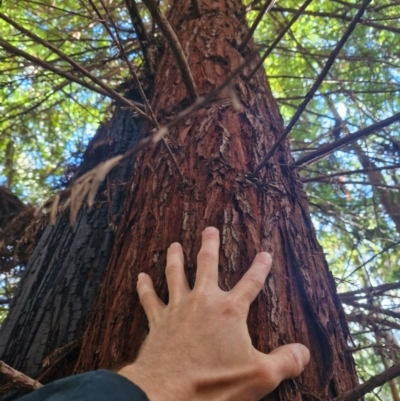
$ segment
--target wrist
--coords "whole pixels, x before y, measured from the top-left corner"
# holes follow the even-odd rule
[[[185,401],[194,399],[194,393],[187,381],[180,374],[164,376],[161,372],[152,372],[149,374],[145,367],[143,367],[136,363],[121,368],[117,373],[129,380],[139,387],[146,395],[150,401]]]

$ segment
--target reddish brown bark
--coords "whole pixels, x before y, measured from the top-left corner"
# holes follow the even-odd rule
[[[85,334],[76,371],[82,371],[100,367],[111,368],[134,359],[147,331],[146,320],[136,294],[136,280],[139,272],[144,271],[150,274],[161,297],[166,301],[168,296],[164,275],[166,248],[174,241],[181,242],[185,251],[187,271],[190,283],[194,281],[196,256],[200,246],[200,233],[208,225],[215,225],[221,231],[220,286],[226,290],[232,288],[249,266],[256,253],[265,249],[274,255],[273,269],[262,292],[252,306],[248,322],[251,336],[256,347],[266,353],[279,345],[300,341],[311,349],[312,361],[299,379],[285,382],[271,397],[282,400],[318,399],[328,400],[355,386],[357,382],[352,359],[346,344],[348,334],[346,322],[322,250],[317,241],[308,210],[307,199],[296,174],[287,167],[291,157],[287,142],[280,148],[256,182],[246,181],[245,174],[253,169],[283,130],[279,112],[263,72],[259,71],[249,84],[239,77],[234,85],[244,108],[235,112],[227,93],[223,93],[206,108],[199,111],[170,132],[170,145],[186,180],[183,184],[163,146],[146,151],[138,158],[114,248],[91,321]],[[176,0],[171,7],[170,23],[176,32],[188,59],[199,94],[205,93],[224,79],[251,52],[251,42],[244,55],[236,49],[247,32],[241,6],[237,0],[201,1],[202,18],[193,20],[188,1]],[[171,52],[167,48],[159,63],[151,102],[162,124],[188,105],[188,97]]]

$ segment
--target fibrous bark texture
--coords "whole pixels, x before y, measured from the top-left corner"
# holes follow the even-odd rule
[[[82,207],[75,226],[71,227],[69,220],[69,210],[62,212],[57,218],[56,225],[46,227],[27,266],[11,305],[9,313],[1,328],[0,337],[0,358],[13,367],[34,378],[39,378],[43,382],[70,374],[73,366],[68,358],[72,355],[72,364],[76,361],[77,354],[90,312],[114,243],[114,231],[119,222],[127,182],[132,175],[133,160],[126,160],[110,174],[103,184],[92,208]],[[77,174],[79,176],[106,159],[129,149],[137,143],[141,130],[141,120],[133,118],[130,111],[117,109],[113,118],[108,122],[102,125],[89,145]]]
[[[247,181],[245,174],[256,166],[283,130],[279,112],[268,85],[264,72],[260,70],[249,83],[240,76],[233,85],[243,106],[241,111],[235,111],[228,92],[223,92],[206,107],[193,114],[182,124],[171,130],[168,142],[185,178],[183,183],[163,146],[146,151],[137,159],[112,255],[104,277],[99,296],[84,339],[76,372],[100,367],[112,368],[134,359],[147,332],[146,318],[136,295],[137,274],[143,270],[152,276],[158,294],[167,302],[168,295],[164,275],[166,249],[174,241],[180,241],[185,252],[187,275],[191,284],[194,280],[196,255],[200,247],[201,231],[208,225],[215,225],[221,232],[220,270],[219,283],[223,290],[231,289],[250,265],[256,253],[265,249],[273,255],[273,268],[262,292],[252,306],[248,321],[250,333],[255,346],[261,351],[268,352],[280,345],[292,342],[302,342],[310,348],[312,357],[310,364],[299,379],[285,382],[269,397],[281,400],[328,400],[354,387],[357,382],[352,359],[347,347],[348,331],[344,315],[321,248],[317,241],[308,210],[308,202],[296,172],[289,169],[288,165],[292,160],[287,142],[281,146],[257,180]],[[247,31],[242,7],[237,0],[201,0],[201,18],[193,19],[189,1],[177,0],[171,5],[169,20],[182,45],[200,96],[216,86],[251,53],[252,42],[242,54],[237,50]],[[188,105],[189,99],[171,50],[166,48],[159,62],[151,103],[161,124],[165,123]],[[250,65],[242,74],[246,75],[252,69]]]

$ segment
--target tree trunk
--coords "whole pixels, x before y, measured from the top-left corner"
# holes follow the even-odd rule
[[[144,271],[151,275],[158,293],[166,302],[168,296],[164,275],[166,248],[174,241],[180,241],[185,252],[187,274],[191,285],[194,281],[196,256],[200,246],[200,233],[208,225],[215,225],[221,232],[220,270],[219,283],[223,290],[231,289],[247,269],[256,253],[265,250],[273,254],[273,269],[262,292],[252,306],[248,320],[250,333],[255,346],[261,351],[268,352],[280,345],[292,342],[302,342],[310,348],[312,357],[310,364],[299,379],[285,382],[271,397],[278,400],[330,399],[354,387],[357,382],[352,358],[346,343],[349,339],[346,321],[322,250],[317,241],[308,210],[308,202],[296,172],[289,169],[288,165],[292,160],[287,141],[276,153],[257,180],[249,181],[245,174],[253,169],[283,130],[279,112],[266,80],[264,72],[260,70],[249,83],[239,76],[234,87],[243,106],[242,111],[235,111],[228,93],[222,93],[207,107],[193,114],[182,124],[170,131],[168,140],[185,179],[183,183],[162,144],[144,152],[137,159],[111,257],[89,325],[85,333],[76,372],[99,368],[113,368],[134,359],[148,330],[145,317],[136,294],[137,273]],[[218,84],[249,55],[253,46],[252,42],[242,55],[237,49],[247,31],[243,9],[237,0],[201,0],[201,18],[193,20],[189,1],[177,0],[171,5],[169,20],[185,51],[199,94],[205,93]],[[166,49],[159,62],[151,103],[160,122],[164,123],[188,105],[189,99],[170,49]]]
[[[1,328],[0,337],[0,358],[13,367],[32,377],[39,378],[44,382],[71,374],[78,355],[82,337],[105,269],[114,243],[114,230],[120,218],[126,185],[132,174],[132,160],[128,160],[112,172],[101,187],[95,203],[92,208],[82,207],[74,227],[70,227],[68,210],[59,214],[56,225],[46,227],[28,264],[15,295],[8,315]],[[101,126],[86,151],[82,163],[77,172],[76,177],[81,175],[101,162],[134,146],[138,141],[142,128],[141,120],[132,118],[131,112],[117,108],[111,121]]]

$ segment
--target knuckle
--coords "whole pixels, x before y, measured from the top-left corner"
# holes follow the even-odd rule
[[[142,288],[139,292],[139,298],[141,303],[144,304],[148,302],[152,297],[152,295],[153,295],[151,290],[146,288]]]
[[[246,277],[246,280],[253,286],[257,288],[259,288],[263,287],[264,283],[264,282],[261,277],[257,274],[253,273],[248,273]]]
[[[199,252],[198,257],[200,260],[209,261],[215,261],[216,259],[216,257],[212,251],[208,249],[201,249]]]
[[[165,274],[168,275],[173,274],[179,271],[181,267],[180,266],[178,263],[168,263],[165,270]]]

